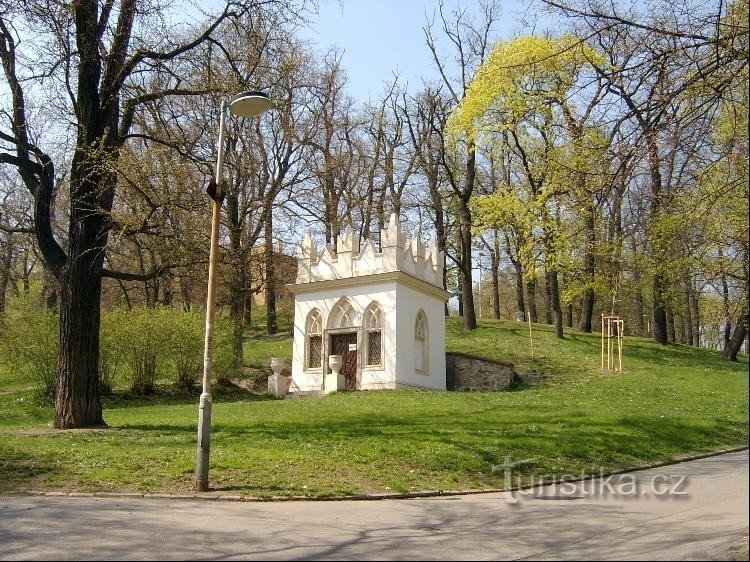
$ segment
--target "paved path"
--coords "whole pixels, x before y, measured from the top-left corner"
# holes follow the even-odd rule
[[[250,503],[185,500],[9,496],[0,498],[0,560],[42,559],[107,560],[149,559],[164,560],[211,559],[472,559],[727,559],[731,547],[747,541],[748,513],[748,452],[744,451],[635,473],[618,478],[536,489],[513,497],[506,493],[420,499],[371,501]]]

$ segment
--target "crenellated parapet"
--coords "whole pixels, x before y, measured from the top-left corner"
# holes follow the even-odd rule
[[[335,248],[330,244],[326,244],[320,252],[308,231],[297,251],[298,269],[296,284],[336,279],[341,279],[399,271],[405,272],[417,278],[442,288],[444,255],[438,248],[437,239],[433,236],[426,248],[422,243],[419,231],[415,232],[411,239],[406,239],[403,234],[396,213],[391,215],[387,229],[381,230],[381,245],[382,251],[378,251],[369,239],[365,241],[361,249],[349,225],[337,238]]]

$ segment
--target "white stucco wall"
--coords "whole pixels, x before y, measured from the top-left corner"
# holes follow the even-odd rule
[[[301,293],[295,296],[294,343],[292,371],[292,391],[313,391],[323,389],[323,373],[328,371],[327,358],[330,353],[329,346],[330,338],[325,331],[323,336],[324,352],[323,365],[321,369],[313,370],[305,370],[305,327],[308,314],[316,307],[323,317],[324,330],[328,330],[331,310],[342,297],[347,297],[357,312],[358,316],[356,330],[358,334],[357,365],[361,372],[360,389],[396,388],[395,367],[396,332],[394,322],[396,315],[396,284],[392,282],[363,285],[352,287]],[[362,314],[373,301],[378,302],[382,312],[382,368],[365,366],[365,344],[362,327]]]
[[[327,364],[330,344],[329,323],[332,310],[342,297],[347,297],[357,312],[356,326],[351,330],[358,333],[357,357],[359,390],[391,389],[402,387],[413,387],[445,390],[445,356],[444,305],[442,300],[395,281],[364,283],[356,286],[300,292],[295,295],[294,344],[292,370],[292,391],[322,391],[324,373],[329,372]],[[378,302],[382,312],[382,367],[365,366],[366,344],[362,327],[362,314],[373,301]],[[308,314],[316,307],[321,314],[324,328],[323,340],[324,354],[321,369],[305,370],[305,356],[306,350],[305,331]],[[428,350],[427,369],[425,373],[416,372],[414,363],[415,323],[418,311],[423,309],[428,321]]]
[[[396,379],[398,387],[415,387],[446,390],[445,351],[445,335],[444,302],[399,283],[396,296],[398,304],[396,315],[398,350]],[[417,315],[420,309],[424,311],[428,324],[427,339],[428,343],[427,360],[427,370],[423,373],[416,371],[414,351],[415,345],[415,327]]]
[[[449,295],[442,287],[444,259],[434,235],[425,248],[417,231],[408,242],[404,237],[396,214],[392,214],[387,228],[382,230],[380,240],[382,251],[377,251],[369,239],[361,246],[348,225],[337,238],[335,246],[327,243],[319,252],[310,232],[306,233],[297,253],[299,265],[295,284],[288,286],[295,295],[294,344],[291,391],[323,391],[332,337],[330,319],[336,305],[342,298],[347,298],[359,315],[349,330],[339,329],[338,333],[357,332],[357,389],[390,389],[400,387],[414,387],[444,390],[446,386],[445,376],[444,303]],[[373,301],[379,304],[382,314],[382,363],[376,367],[365,365],[367,344],[362,314]],[[315,308],[319,309],[324,325],[322,334],[323,354],[321,368],[306,370],[307,338],[306,330],[308,314]],[[427,350],[426,368],[417,373],[415,366],[415,323],[419,310],[424,310],[427,320]]]

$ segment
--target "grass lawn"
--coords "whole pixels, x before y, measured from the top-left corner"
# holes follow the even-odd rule
[[[555,340],[552,326],[534,325],[534,360],[530,356],[527,324],[485,321],[472,334],[461,331],[459,318],[450,318],[447,327],[448,349],[510,360],[519,371],[545,374],[542,385],[493,393],[444,393],[424,391],[390,391],[343,393],[308,399],[270,400],[235,389],[218,389],[214,396],[210,483],[217,492],[252,496],[293,495],[319,496],[368,492],[459,489],[503,487],[503,473],[492,468],[509,460],[535,459],[518,469],[525,478],[598,472],[741,445],[748,443],[748,363],[745,355],[739,363],[726,363],[717,353],[678,345],[663,347],[641,338],[625,338],[623,374],[601,374],[599,336],[569,332],[564,341]],[[137,399],[120,394],[106,400],[104,416],[111,429],[61,432],[51,430],[52,409],[35,405],[23,379],[0,364],[0,493],[27,490],[172,492],[191,492],[194,467],[198,397],[169,394]],[[291,339],[255,337],[247,341],[247,364],[267,365],[271,356],[291,357]]]

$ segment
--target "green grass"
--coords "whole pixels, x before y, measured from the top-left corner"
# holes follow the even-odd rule
[[[312,399],[270,400],[232,389],[216,389],[214,396],[210,482],[218,492],[256,496],[287,495],[319,496],[366,492],[465,489],[504,486],[503,473],[492,469],[508,460],[536,459],[521,469],[523,477],[595,472],[748,444],[748,358],[734,365],[723,361],[718,353],[681,346],[661,347],[646,339],[626,337],[623,374],[600,374],[599,336],[571,333],[558,342],[549,326],[534,325],[534,359],[529,358],[528,325],[484,320],[477,331],[464,333],[458,319],[450,318],[447,327],[447,349],[511,360],[519,371],[545,374],[544,385],[493,393],[445,393],[422,391],[393,391],[342,393]],[[170,394],[138,399],[121,394],[105,400],[105,419],[110,426],[108,430],[57,432],[50,429],[52,409],[36,405],[20,376],[0,367],[0,492],[43,490],[186,492],[192,489],[197,417],[197,397]],[[271,356],[291,357],[291,338],[251,336],[246,345],[248,365],[266,366]]]

